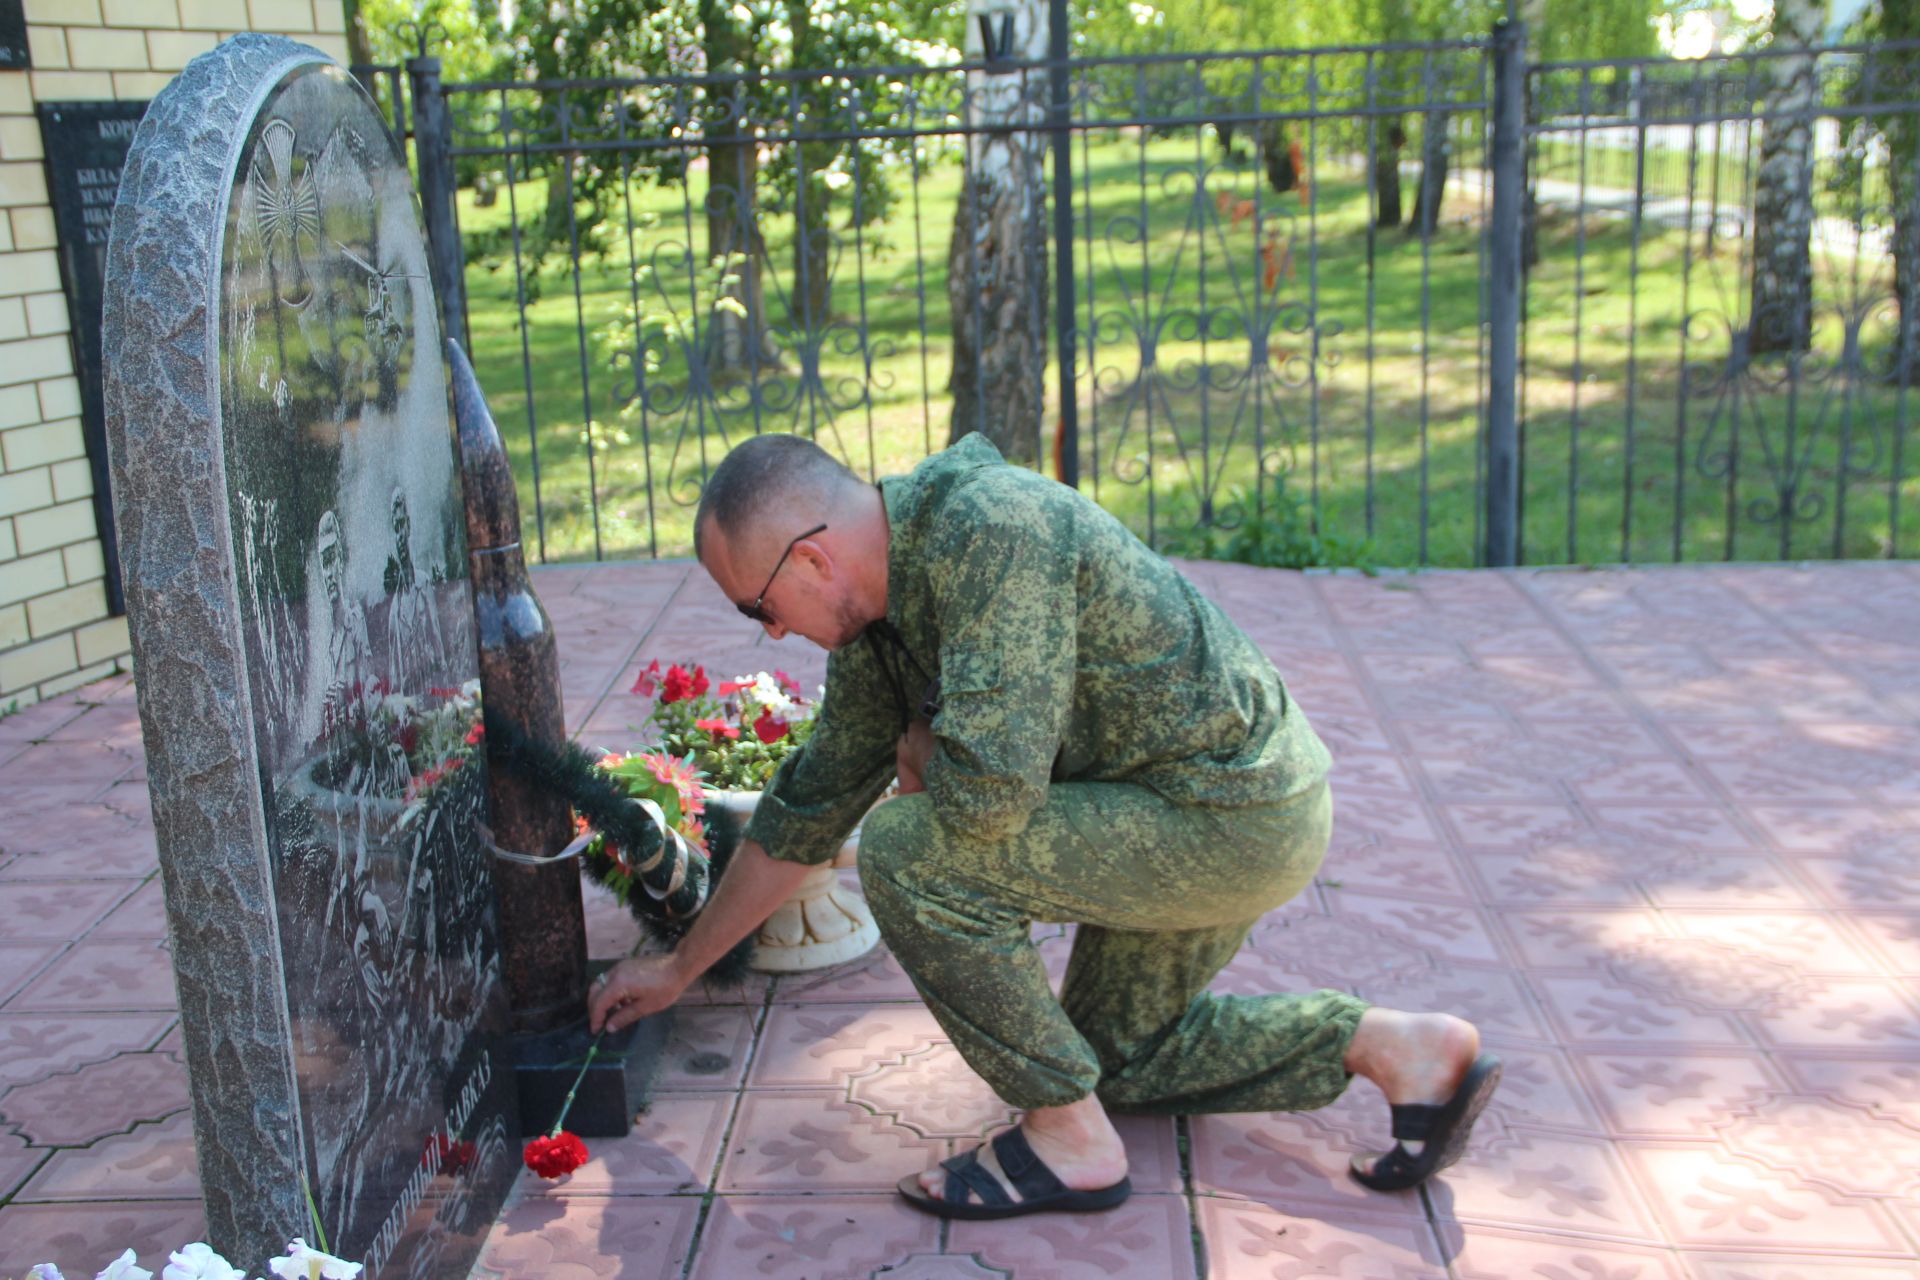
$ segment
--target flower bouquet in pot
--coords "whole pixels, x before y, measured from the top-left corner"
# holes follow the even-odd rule
[[[693,763],[708,791],[755,792],[763,790],[782,761],[810,737],[815,705],[803,696],[799,683],[782,671],[759,672],[713,683],[702,666],[671,665],[663,672],[656,660],[636,680],[631,693],[656,698],[647,721],[657,734],[661,750]]]
[[[663,671],[657,660],[641,673],[630,692],[655,699],[647,720],[664,752],[693,766],[702,778],[704,810],[710,825],[731,814],[745,820],[782,761],[810,737],[816,704],[804,697],[799,683],[782,671],[758,672],[714,683],[702,665],[671,664]],[[878,939],[878,929],[858,892],[841,884],[832,865],[823,865],[803,880],[791,898],[776,909],[754,939],[753,967],[767,972],[795,972],[827,967],[863,955]]]

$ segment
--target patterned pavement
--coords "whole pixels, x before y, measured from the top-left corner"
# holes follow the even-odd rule
[[[1364,1081],[1322,1113],[1127,1121],[1137,1195],[1113,1215],[943,1226],[896,1203],[892,1182],[990,1131],[1008,1111],[968,1073],[883,950],[842,970],[701,994],[685,1006],[657,1098],[630,1139],[593,1142],[594,1161],[559,1185],[525,1180],[487,1246],[477,1276],[956,1280],[1008,1277],[1537,1277],[1541,1280],[1891,1280],[1920,1273],[1920,565],[1881,564],[1311,576],[1201,563],[1188,570],[1272,655],[1338,757],[1335,847],[1313,891],[1266,921],[1217,985],[1226,991],[1331,984],[1398,1007],[1451,1009],[1474,1019],[1507,1062],[1506,1080],[1467,1160],[1423,1192],[1373,1195],[1340,1176],[1348,1152],[1384,1139],[1386,1109]],[[0,720],[0,1276],[47,1258],[86,1276],[126,1244],[154,1271],[202,1226],[132,685],[121,676]],[[547,569],[536,580],[561,636],[568,721],[592,745],[630,746],[644,707],[625,690],[648,660],[697,660],[723,674],[779,666],[814,685],[824,657],[801,642],[768,644],[686,562]],[[595,954],[621,954],[632,926],[603,898],[589,914]],[[1070,939],[1042,926],[1038,945],[1058,971]]]

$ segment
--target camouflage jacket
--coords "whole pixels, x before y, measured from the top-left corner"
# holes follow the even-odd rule
[[[1151,788],[1179,804],[1237,807],[1280,802],[1323,781],[1331,760],[1265,655],[1172,566],[1086,497],[1034,472],[1006,464],[991,443],[976,433],[880,486],[890,524],[887,618],[829,656],[826,689],[813,734],[776,772],[746,832],[778,859],[807,863],[824,862],[894,777],[896,739],[930,693],[938,705],[931,725],[938,746],[923,776],[937,818],[952,829],[996,840],[1018,834],[1057,781],[1125,782]]]

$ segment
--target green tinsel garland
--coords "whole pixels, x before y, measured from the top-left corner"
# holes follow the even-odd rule
[[[651,822],[632,802],[626,790],[600,773],[595,755],[570,741],[557,745],[536,740],[490,709],[485,712],[485,733],[494,762],[538,789],[561,795],[593,829],[628,851],[636,862],[644,862],[656,853],[661,837]],[[715,806],[703,814],[710,872],[709,900],[739,843],[741,827],[738,817]],[[694,917],[675,919],[643,891],[628,894],[628,909],[645,932],[670,947],[684,937]],[[706,977],[723,985],[738,986],[747,976],[755,939],[750,933],[712,966]],[[588,876],[604,886],[614,865],[610,854],[581,858]]]

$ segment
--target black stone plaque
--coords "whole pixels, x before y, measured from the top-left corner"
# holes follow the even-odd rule
[[[31,63],[24,11],[24,0],[0,0],[0,70],[24,70],[31,68]]]
[[[100,102],[40,102],[37,107],[71,325],[70,335],[81,393],[82,429],[93,478],[93,501],[105,557],[107,594],[112,613],[125,612],[112,503],[102,400],[100,321],[109,224],[124,159],[147,103],[131,101]]]
[[[421,223],[404,158],[363,89],[321,53],[277,37],[241,36],[197,60],[155,100],[135,139],[113,219],[106,280],[106,395],[140,702],[213,1243],[250,1272],[306,1227],[308,1188],[334,1252],[365,1264],[369,1280],[452,1280],[466,1275],[519,1165],[507,1012],[484,841],[485,763],[478,725],[478,664],[462,499],[438,321]]]

